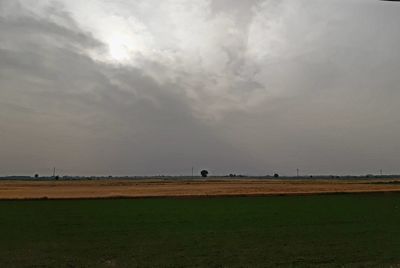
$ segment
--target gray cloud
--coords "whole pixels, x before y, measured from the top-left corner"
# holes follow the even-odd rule
[[[370,173],[382,168],[390,172],[399,172],[396,160],[400,156],[397,139],[400,130],[398,105],[399,63],[397,26],[400,22],[400,6],[376,1],[268,1],[162,1],[88,1],[83,4],[76,1],[40,1],[33,7],[23,1],[0,0],[0,170],[1,174],[45,172],[55,165],[65,174],[189,174],[191,166],[208,168],[215,173],[245,173],[262,174],[276,172],[293,174],[296,168],[312,173]]]

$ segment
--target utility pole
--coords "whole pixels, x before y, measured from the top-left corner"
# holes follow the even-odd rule
[[[194,172],[194,167],[192,165],[191,172],[191,176],[193,180],[193,178],[194,174],[193,176]]]
[[[297,167],[296,172],[298,178],[299,176],[299,169]]]
[[[55,175],[56,170],[54,166],[53,171],[53,177],[54,179]]]
[[[380,170],[380,176],[384,175],[383,174],[383,170],[381,168]]]

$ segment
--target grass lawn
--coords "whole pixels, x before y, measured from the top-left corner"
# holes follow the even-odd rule
[[[348,195],[285,196],[244,198],[154,199],[87,200],[63,201],[0,201],[0,267],[181,267],[213,267],[320,266],[387,266],[400,264],[400,194],[360,194]]]

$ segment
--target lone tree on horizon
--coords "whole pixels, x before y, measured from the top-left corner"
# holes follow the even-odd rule
[[[206,170],[202,170],[201,172],[201,176],[205,178],[206,177],[207,177],[209,172]]]

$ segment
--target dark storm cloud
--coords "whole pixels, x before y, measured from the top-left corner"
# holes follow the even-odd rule
[[[45,172],[56,165],[62,174],[189,174],[191,166],[208,168],[217,173],[237,172],[260,174],[276,172],[292,174],[296,168],[312,173],[346,173],[373,172],[381,168],[393,172],[398,172],[396,159],[400,157],[397,137],[400,132],[398,98],[400,57],[398,51],[400,40],[397,30],[400,20],[400,6],[378,1],[211,1],[113,1],[107,2],[91,0],[81,4],[77,1],[38,1],[36,6],[22,1],[1,0],[0,9],[0,174]]]

